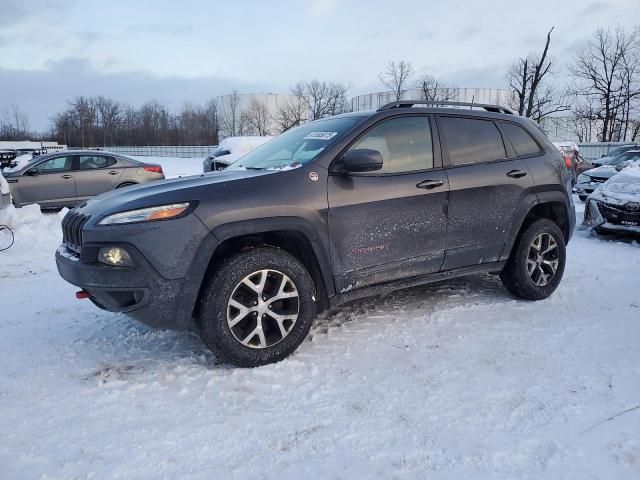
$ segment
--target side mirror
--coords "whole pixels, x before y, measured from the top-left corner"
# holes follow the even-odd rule
[[[347,151],[341,158],[340,165],[345,171],[354,173],[375,171],[381,169],[383,165],[383,157],[379,151],[371,149],[355,149]]]
[[[33,167],[31,168],[25,172],[26,175],[31,176],[35,176],[39,174],[37,168]]]
[[[627,165],[625,164],[621,164],[623,165],[617,165],[615,168],[615,170],[619,172],[623,170]]]

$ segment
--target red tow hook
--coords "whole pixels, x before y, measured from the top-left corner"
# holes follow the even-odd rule
[[[75,293],[76,298],[79,299],[85,299],[90,297],[90,293],[84,290],[80,290]]]

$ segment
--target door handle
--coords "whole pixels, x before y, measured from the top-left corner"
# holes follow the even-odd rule
[[[111,171],[109,171],[108,174],[111,175],[117,175],[118,173],[117,171],[113,170]]]
[[[416,185],[417,188],[427,189],[431,189],[442,186],[445,183],[441,180],[428,179],[421,182]]]
[[[67,174],[64,175],[63,174],[61,178],[66,179],[74,178],[73,177],[73,175]]]
[[[518,178],[526,176],[527,174],[525,171],[521,170],[512,170],[508,172],[505,174],[509,177],[514,178]]]

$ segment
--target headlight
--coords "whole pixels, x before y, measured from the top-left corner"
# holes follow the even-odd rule
[[[110,225],[131,223],[144,222],[169,219],[177,217],[184,213],[189,207],[190,203],[178,203],[166,205],[146,208],[111,214],[107,216],[98,222],[99,225]]]
[[[584,174],[580,174],[577,178],[577,182],[580,183],[589,183],[591,180],[592,179],[588,176]]]
[[[98,262],[106,264],[112,266],[132,266],[133,262],[129,254],[124,248],[120,247],[103,247],[99,249],[98,258]]]

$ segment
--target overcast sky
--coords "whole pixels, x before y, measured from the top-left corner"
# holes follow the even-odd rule
[[[280,1],[114,0],[0,0],[0,114],[13,103],[28,114],[32,128],[46,130],[49,117],[76,95],[104,95],[136,104],[157,98],[177,110],[185,101],[200,102],[235,89],[241,93],[286,92],[295,81],[315,78],[348,82],[351,95],[382,90],[376,76],[389,60],[409,59],[419,73],[427,72],[451,84],[462,87],[503,87],[506,68],[518,57],[543,46],[545,32],[555,24],[551,50],[560,67],[568,64],[574,51],[585,42],[598,26],[630,28],[640,23],[640,0],[585,1],[581,0],[532,1],[396,0],[373,1],[339,0]]]

